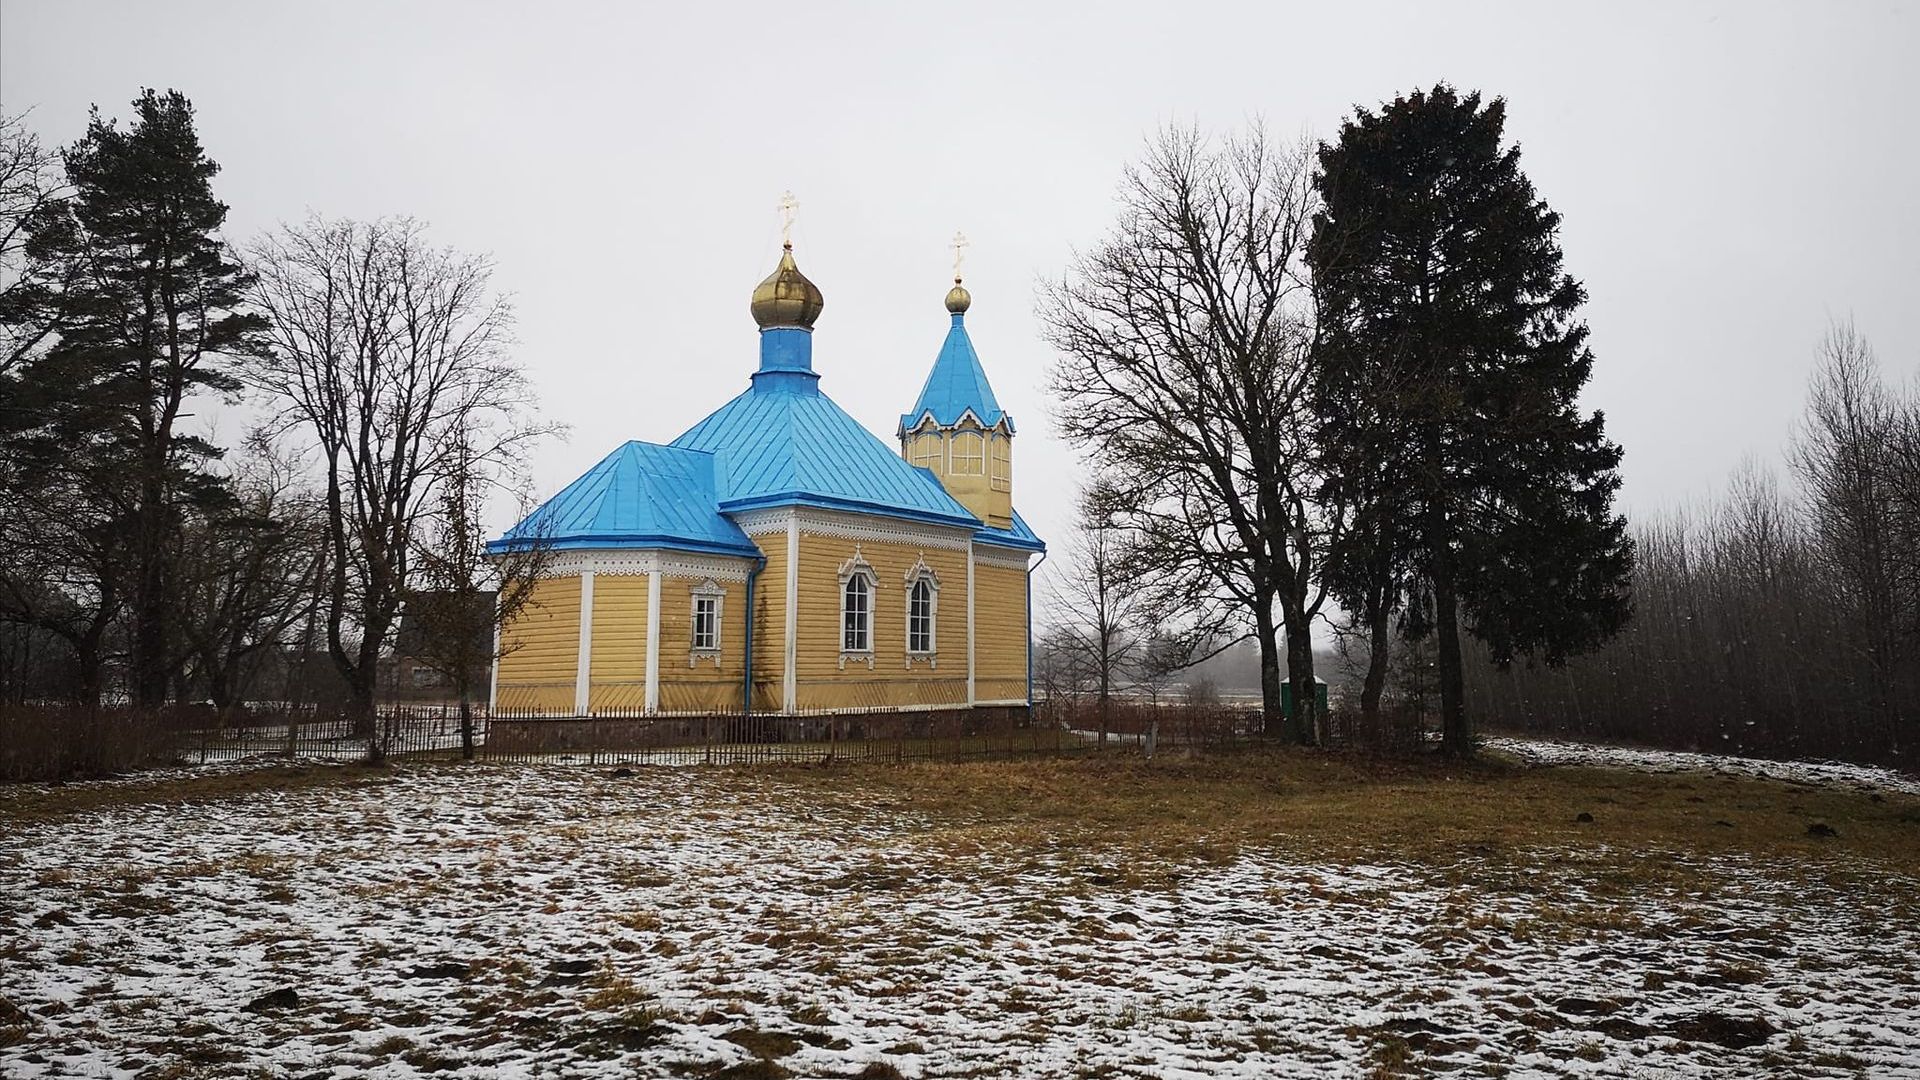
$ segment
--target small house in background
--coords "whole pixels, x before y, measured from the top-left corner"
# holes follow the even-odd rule
[[[627,442],[490,546],[496,554],[530,542],[550,545],[548,568],[525,610],[503,629],[492,697],[499,715],[608,716],[717,713],[905,712],[1024,707],[1029,703],[1030,561],[1045,548],[1012,506],[1012,420],[998,405],[964,324],[971,297],[957,277],[945,300],[950,327],[918,399],[897,423],[898,449],[890,447],[823,394],[814,364],[814,325],[824,306],[822,293],[799,270],[788,243],[774,272],[753,293],[750,313],[759,327],[759,362],[747,389],[669,443]]]
[[[455,682],[447,673],[452,658],[471,657],[478,670],[469,669],[469,686],[486,688],[488,659],[492,654],[492,612],[497,596],[491,589],[472,593],[456,611],[457,594],[413,592],[403,605],[394,644],[390,686],[395,697],[434,701],[450,697]],[[446,639],[446,634],[464,632],[475,635],[463,644]]]

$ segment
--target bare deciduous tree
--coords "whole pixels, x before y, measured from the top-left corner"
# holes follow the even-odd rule
[[[189,650],[191,677],[223,713],[243,699],[251,687],[254,664],[267,651],[287,645],[290,631],[309,615],[317,581],[325,566],[319,499],[303,482],[297,462],[261,430],[249,434],[227,478],[235,500],[224,512],[200,516],[186,524],[180,573],[182,632]]]
[[[462,443],[451,457],[453,469],[440,483],[440,501],[435,520],[415,554],[417,587],[409,593],[404,616],[412,626],[413,658],[450,681],[458,703],[463,757],[471,760],[476,752],[472,705],[475,687],[505,650],[498,631],[520,614],[532,599],[535,585],[550,564],[551,544],[543,535],[524,531],[505,549],[489,556],[484,518],[487,492],[504,478],[489,473]],[[519,518],[526,519],[531,509],[523,498]]]
[[[1116,520],[1132,531],[1152,570],[1160,607],[1186,610],[1185,628],[1191,641],[1220,640],[1228,626],[1250,627],[1260,643],[1263,705],[1269,732],[1280,724],[1279,632],[1284,627],[1288,673],[1299,701],[1313,701],[1311,629],[1324,597],[1317,571],[1341,514],[1318,499],[1310,389],[1316,309],[1302,263],[1315,204],[1308,145],[1277,146],[1259,128],[1217,147],[1193,130],[1168,129],[1149,145],[1143,161],[1124,175],[1120,218],[1109,238],[1076,260],[1063,280],[1044,289],[1041,315],[1060,360],[1052,378],[1066,438],[1085,449],[1121,492]],[[1296,716],[1292,735],[1310,732]]]
[[[521,369],[508,354],[512,314],[507,301],[490,290],[491,261],[429,246],[420,223],[405,218],[370,222],[315,219],[264,236],[249,251],[258,282],[252,299],[271,321],[272,356],[253,371],[252,382],[278,405],[285,423],[300,428],[314,444],[322,471],[329,581],[326,602],[326,648],[350,690],[350,704],[370,732],[378,666],[411,583],[413,557],[459,452],[486,466],[512,462],[530,440],[549,430],[533,420],[531,392]]]
[[[1792,460],[1808,498],[1809,519],[1819,541],[1816,549],[1840,590],[1836,600],[1852,610],[1866,664],[1874,709],[1885,723],[1894,724],[1897,714],[1895,679],[1901,657],[1900,628],[1914,624],[1913,604],[1919,599],[1902,588],[1896,502],[1901,488],[1897,447],[1900,407],[1885,385],[1871,347],[1848,322],[1830,328],[1810,388],[1807,414],[1792,447]]]
[[[1116,491],[1097,477],[1080,498],[1078,529],[1061,571],[1050,579],[1049,592],[1055,619],[1054,648],[1072,659],[1072,668],[1085,674],[1095,695],[1103,745],[1111,728],[1111,703],[1116,684],[1122,681],[1140,645],[1145,599],[1125,535],[1113,519]]]
[[[27,251],[30,222],[50,209],[66,193],[57,152],[43,146],[27,126],[23,115],[0,115],[0,380],[52,337],[57,331],[56,313],[46,302],[51,292],[48,276],[64,269],[30,258]],[[5,408],[6,398],[0,393],[0,408]],[[0,415],[0,427],[6,423],[5,415]]]

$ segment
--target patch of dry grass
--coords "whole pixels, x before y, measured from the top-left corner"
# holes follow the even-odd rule
[[[1083,888],[1152,888],[1181,863],[1225,864],[1247,846],[1276,847],[1342,863],[1389,857],[1480,874],[1510,863],[1516,874],[1538,867],[1542,857],[1588,874],[1600,893],[1676,881],[1674,863],[1648,853],[1769,858],[1792,863],[1829,884],[1843,884],[1861,866],[1908,875],[1920,872],[1920,798],[1712,774],[1648,774],[1621,769],[1527,768],[1491,757],[1467,764],[1434,758],[1398,759],[1301,750],[1256,750],[1147,760],[1121,753],[992,762],[740,767],[703,770],[703,783],[804,807],[834,806],[856,793],[873,811],[896,810],[926,823],[924,842],[931,852],[957,857],[1052,850],[1070,833],[1080,854]],[[279,767],[8,792],[0,801],[0,823],[46,820],[118,805],[214,802],[275,790],[387,784],[396,771],[327,764],[291,764]],[[905,880],[897,867],[875,866],[827,887],[887,888]],[[402,765],[403,769],[515,769],[515,765]],[[1579,921],[1605,922],[1605,911],[1577,912]],[[1836,836],[1810,835],[1814,823],[1830,826]],[[279,867],[253,867],[255,875],[271,879]]]
[[[1151,864],[1118,861],[1101,867],[1102,847],[1138,848],[1173,861],[1195,856],[1212,863],[1231,859],[1242,845],[1275,846],[1342,861],[1391,856],[1443,867],[1465,861],[1481,870],[1504,855],[1524,855],[1529,867],[1548,848],[1570,859],[1597,861],[1598,885],[1628,888],[1662,876],[1670,867],[1645,853],[1658,851],[1776,858],[1839,874],[1862,862],[1906,875],[1920,870],[1920,798],[1711,774],[1648,774],[1623,770],[1522,767],[1501,761],[1385,760],[1313,751],[1254,751],[1150,762],[1133,757],[1089,756],[961,765],[920,764],[895,767],[789,771],[793,785],[828,790],[849,785],[934,822],[929,844],[976,851],[983,844],[1042,847],[1069,831],[1085,842],[1089,878],[1124,884],[1155,872]],[[1828,824],[1837,836],[1809,835],[1813,823]]]
[[[350,786],[372,785],[390,782],[391,775],[387,770],[360,765],[301,761],[262,767],[186,772],[171,770],[131,776],[114,782],[61,785],[36,784],[0,787],[0,822],[26,823],[126,805],[210,803],[259,793],[341,785]]]

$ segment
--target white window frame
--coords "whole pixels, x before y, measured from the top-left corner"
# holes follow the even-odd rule
[[[950,472],[954,475],[985,475],[987,470],[987,445],[985,433],[975,430],[964,430],[955,433],[951,439],[951,457]],[[978,445],[978,450],[972,453],[964,452],[962,447],[969,443]]]
[[[690,605],[688,667],[695,667],[701,659],[710,659],[718,668],[721,662],[722,652],[725,588],[711,577],[692,587]],[[700,611],[703,601],[712,603],[712,638],[710,644],[702,645],[700,639]]]
[[[1006,434],[995,433],[989,437],[987,448],[990,483],[993,490],[1002,491],[1011,491],[1011,440]]]
[[[907,571],[905,577],[905,642],[906,666],[910,669],[915,662],[922,662],[937,670],[939,581],[938,575],[925,561],[921,552],[914,566]],[[914,649],[914,595],[923,584],[926,588],[928,597],[926,649]]]
[[[879,582],[872,565],[864,559],[860,548],[857,544],[853,556],[841,564],[839,571],[839,614],[838,631],[841,643],[839,665],[843,670],[849,662],[865,662],[871,671],[874,664],[874,624],[879,592]],[[864,586],[865,610],[860,613],[864,618],[861,628],[861,647],[850,648],[848,638],[850,612],[847,603],[850,583],[858,578]]]
[[[945,441],[937,431],[924,431],[908,436],[908,462],[917,467],[925,467],[937,472],[944,471],[944,459]]]

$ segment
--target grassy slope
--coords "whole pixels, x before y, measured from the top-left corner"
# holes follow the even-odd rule
[[[959,845],[1056,842],[1066,833],[1091,848],[1227,859],[1243,844],[1272,846],[1335,859],[1401,858],[1443,866],[1469,852],[1479,861],[1555,848],[1634,865],[1640,873],[1659,874],[1639,856],[1649,851],[1801,860],[1813,867],[1853,864],[1902,875],[1920,873],[1920,798],[1705,773],[1657,775],[1610,769],[1524,768],[1501,761],[1380,760],[1330,753],[1273,751],[1144,760],[1123,754],[978,763],[715,769],[706,773],[716,785],[784,788],[783,794],[829,800],[850,786],[946,823],[928,842]],[[0,793],[0,822],[53,818],[121,804],[220,800],[268,790],[382,782],[383,771],[356,766],[289,765],[264,769],[133,778],[111,784],[18,788]],[[1834,829],[1832,838],[1808,835],[1816,821]],[[514,768],[444,764],[410,768]]]

